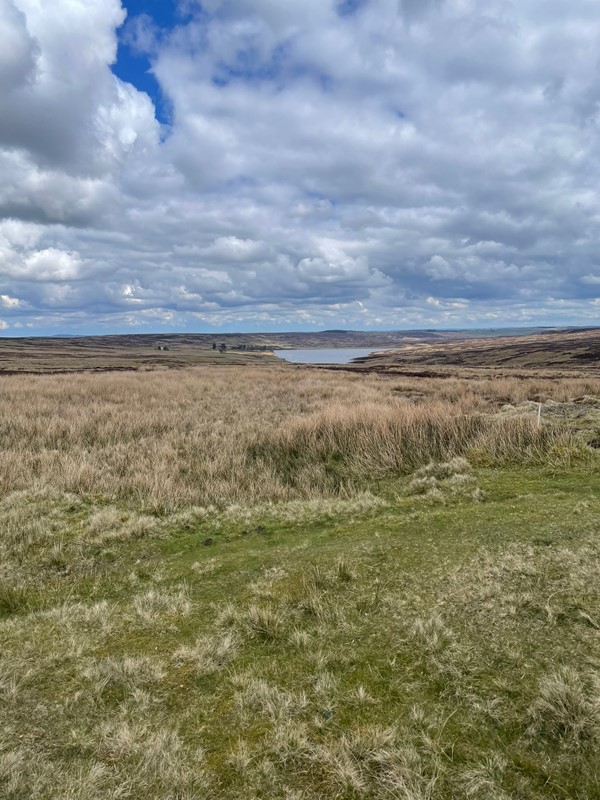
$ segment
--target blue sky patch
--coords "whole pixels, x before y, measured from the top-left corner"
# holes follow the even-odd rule
[[[126,31],[133,19],[142,15],[146,15],[152,20],[158,31],[168,31],[186,19],[181,14],[176,0],[122,0],[122,4],[127,12],[127,18],[123,26],[118,33],[118,44],[117,59],[112,68],[113,73],[122,80],[131,84],[141,91],[146,92],[152,100],[155,106],[157,119],[163,124],[168,124],[170,120],[169,106],[162,93],[159,85],[151,70],[152,64],[148,54],[141,53],[127,41]]]

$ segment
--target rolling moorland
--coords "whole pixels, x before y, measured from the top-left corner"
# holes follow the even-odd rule
[[[443,375],[456,375],[458,370],[467,371],[474,368],[479,376],[486,370],[495,375],[555,375],[600,374],[600,328],[583,329],[557,329],[549,331],[538,331],[522,335],[499,337],[441,339],[408,343],[390,352],[375,354],[361,360],[363,370],[385,373],[400,374],[416,370],[416,374]]]
[[[0,373],[54,373],[67,371],[132,370],[162,368],[175,368],[211,364],[223,366],[261,364],[267,359],[275,359],[271,352],[275,349],[325,347],[393,347],[411,342],[437,338],[434,332],[367,333],[346,331],[331,331],[316,333],[248,334],[177,334],[92,336],[88,337],[0,339]]]
[[[286,365],[262,353],[206,353],[216,364],[147,364],[154,342],[141,346],[137,371],[101,371],[118,359],[78,360],[77,342],[48,340],[66,356],[51,370],[52,347],[33,358],[40,372],[82,368],[81,374],[2,375],[0,402],[0,797],[16,800],[193,800],[215,798],[480,800],[600,798],[600,459],[600,373],[591,352],[596,331],[535,334],[532,338],[425,342],[339,369]],[[14,350],[5,364],[22,362]]]
[[[223,366],[261,364],[267,359],[273,359],[272,351],[277,349],[302,348],[390,348],[421,342],[462,340],[483,334],[465,331],[443,332],[423,331],[371,332],[333,330],[312,333],[180,334],[150,334],[73,337],[0,338],[0,374],[23,373],[51,373],[111,370],[130,371],[158,368],[175,368],[211,364]],[[502,336],[504,331],[488,331],[487,336]]]

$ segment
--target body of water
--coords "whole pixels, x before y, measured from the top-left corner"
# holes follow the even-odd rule
[[[326,349],[301,349],[279,350],[274,351],[276,356],[291,363],[308,364],[347,364],[357,358],[364,357],[374,352],[380,352],[382,349],[364,348],[330,348]]]

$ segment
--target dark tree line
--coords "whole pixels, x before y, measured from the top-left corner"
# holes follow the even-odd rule
[[[247,344],[242,343],[238,345],[230,347],[230,349],[246,351],[255,351],[262,352],[269,351],[273,349],[271,345]],[[217,343],[213,341],[212,348],[213,352],[218,349],[221,353],[227,352],[227,346],[224,342],[217,345]]]

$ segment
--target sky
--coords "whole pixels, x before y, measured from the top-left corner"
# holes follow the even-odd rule
[[[166,331],[457,328],[600,324],[600,17],[595,0],[139,0],[0,0],[0,332],[5,335]]]

